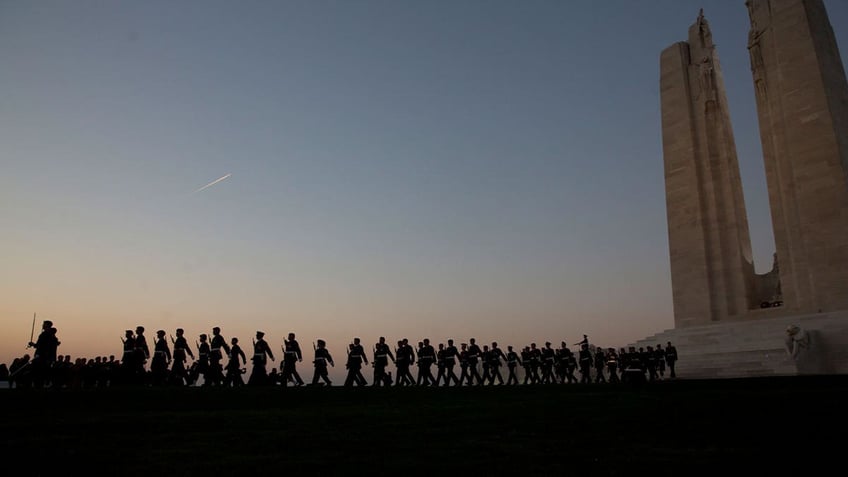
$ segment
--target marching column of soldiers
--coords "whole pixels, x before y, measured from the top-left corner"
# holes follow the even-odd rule
[[[59,342],[52,321],[44,321],[38,339],[27,346],[36,349],[31,360],[28,354],[15,360],[4,375],[11,387],[99,387],[119,385],[230,387],[279,385],[284,387],[306,385],[295,367],[303,360],[303,352],[293,332],[283,339],[281,373],[265,368],[276,359],[263,331],[257,331],[253,341],[252,370],[246,384],[242,376],[247,373],[247,356],[235,336],[228,344],[219,327],[213,327],[211,337],[201,333],[195,343],[196,355],[189,345],[182,328],[177,328],[168,343],[165,330],[156,330],[152,357],[145,338],[143,325],[124,332],[121,359],[101,357],[71,363],[71,357],[58,355]],[[417,353],[405,338],[398,341],[393,351],[382,336],[372,347],[373,386],[391,387],[419,386],[438,387],[555,384],[622,383],[641,383],[661,380],[676,377],[677,349],[670,343],[642,348],[603,348],[591,345],[585,334],[576,353],[570,350],[564,341],[555,350],[549,341],[541,349],[533,342],[517,351],[510,344],[505,354],[495,341],[481,349],[473,337],[456,347],[452,338],[433,347],[427,337],[418,342]],[[369,385],[362,371],[363,365],[370,365],[367,353],[359,338],[355,338],[347,347],[345,387]],[[335,365],[325,340],[313,342],[313,386],[332,386],[327,369]],[[417,363],[417,376],[412,376],[411,367]],[[505,364],[508,373],[505,381],[501,369]],[[518,377],[518,368],[523,369],[523,381]],[[389,369],[390,361],[395,367],[394,375]],[[460,367],[460,376],[454,370],[457,363]],[[438,370],[435,377],[432,370],[434,364]],[[224,355],[229,359],[224,367]],[[574,373],[579,369],[579,381]]]

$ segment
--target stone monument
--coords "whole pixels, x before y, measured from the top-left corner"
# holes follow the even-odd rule
[[[689,29],[687,41],[675,43],[660,53],[660,80],[664,168],[675,328],[639,341],[636,346],[674,341],[678,348],[680,376],[726,377],[808,373],[848,373],[848,85],[836,41],[822,0],[746,0],[751,25],[748,43],[776,248],[773,271],[759,276],[754,272],[746,211],[721,68],[709,25],[702,11]]]

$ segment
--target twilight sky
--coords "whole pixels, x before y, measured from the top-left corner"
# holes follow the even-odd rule
[[[673,327],[659,109],[659,56],[662,49],[685,38],[701,7],[710,21],[728,92],[758,273],[769,271],[774,250],[747,49],[748,20],[744,0],[464,1],[77,1],[0,2],[0,363],[25,353],[33,315],[55,321],[63,355],[119,355],[123,330],[145,325],[150,343],[157,329],[185,328],[190,342],[216,325],[247,345],[258,328],[275,350],[291,330],[306,348],[322,337],[340,362],[351,337],[360,336],[367,348],[382,334],[393,344],[398,338],[490,342],[523,346],[531,341],[576,342],[585,332],[595,344],[617,347]],[[848,47],[848,1],[825,0],[843,55]],[[197,193],[192,192],[227,173],[232,176]]]

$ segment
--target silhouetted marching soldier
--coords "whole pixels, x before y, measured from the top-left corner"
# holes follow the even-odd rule
[[[436,375],[435,386],[437,387],[444,381],[444,385],[447,386],[448,385],[446,376],[445,371],[445,358],[446,352],[445,347],[443,343],[439,343],[436,353],[437,377]]]
[[[541,378],[539,372],[543,360],[542,357],[542,353],[540,349],[538,349],[536,343],[531,343],[529,352],[530,356],[531,371],[533,378],[533,383],[541,383]]]
[[[483,345],[482,354],[481,352],[480,358],[482,370],[481,381],[482,381],[481,385],[489,382],[491,378],[490,368],[491,360],[491,352],[489,349],[488,345]]]
[[[647,346],[647,349],[644,354],[644,357],[650,381],[654,381],[658,379],[657,365],[657,356],[652,346]]]
[[[326,348],[326,341],[319,339],[317,342],[317,347],[314,347],[315,353],[315,358],[313,362],[314,366],[314,373],[312,381],[312,385],[319,385],[319,379],[323,379],[323,380],[327,386],[333,385],[328,377],[328,371],[327,364],[334,366],[333,360],[329,352]]]
[[[532,367],[532,360],[531,349],[529,346],[525,346],[521,352],[521,359],[522,365],[524,369],[524,376],[523,385],[531,384],[535,384],[537,382],[537,378],[534,374]]]
[[[200,334],[199,337],[200,341],[197,345],[198,351],[198,358],[193,369],[191,376],[191,380],[193,383],[197,383],[200,376],[202,376],[204,381],[203,386],[210,386],[210,367],[209,365],[210,347],[207,341],[208,338],[206,334]]]
[[[295,339],[295,333],[288,333],[288,340],[284,340],[285,345],[282,375],[282,385],[285,387],[289,381],[294,382],[296,386],[300,386],[304,384],[304,382],[296,370],[296,363],[302,361],[302,353],[299,344]]]
[[[134,359],[133,363],[135,367],[134,374],[136,383],[143,384],[146,377],[146,373],[145,366],[147,361],[150,357],[150,351],[144,335],[145,329],[143,326],[137,326],[136,330]]]
[[[270,384],[268,374],[266,369],[267,359],[269,358],[274,362],[274,357],[270,347],[264,339],[264,332],[257,330],[254,342],[254,351],[252,359],[253,367],[250,377],[248,381],[248,385],[259,385],[261,386]]]
[[[566,349],[567,353],[567,372],[566,376],[569,383],[576,383],[579,381],[574,374],[578,366],[578,354],[574,353],[570,349]]]
[[[389,376],[386,371],[390,358],[394,364],[397,362],[389,347],[385,341],[385,337],[380,337],[378,341],[374,346],[373,367],[374,365],[373,386],[390,386]]]
[[[436,360],[436,355],[435,350],[430,343],[428,338],[425,338],[420,344],[418,357],[419,365],[418,385],[430,386],[435,384],[435,379],[432,373],[432,366]]]
[[[122,340],[123,352],[120,367],[121,382],[124,384],[130,384],[134,382],[134,375],[136,370],[135,357],[136,359],[135,346],[135,338],[133,330],[125,330],[125,336]]]
[[[56,361],[59,342],[56,336],[56,331],[51,320],[45,320],[42,324],[42,330],[35,342],[30,341],[27,346],[35,348],[30,366],[31,368],[30,374],[34,387],[45,387],[51,379],[51,372]]]
[[[493,385],[497,379],[499,385],[503,385],[504,383],[500,369],[502,365],[501,359],[505,360],[508,358],[498,346],[497,342],[492,342],[490,353],[490,373],[489,384]]]
[[[666,366],[666,360],[665,351],[660,343],[658,343],[655,350],[657,370],[659,374],[659,378],[662,379],[664,378]]]
[[[622,382],[630,384],[640,384],[646,382],[645,373],[645,368],[640,355],[632,345],[628,350],[626,357],[627,366],[623,373]]]
[[[467,348],[467,343],[461,343],[461,349],[459,355],[459,359],[461,371],[459,382],[460,386],[464,384],[473,385],[473,383],[470,376],[469,369],[470,354]]]
[[[191,379],[185,365],[187,355],[194,359],[194,355],[184,336],[184,330],[181,328],[176,329],[177,339],[172,338],[172,343],[174,348],[172,364],[170,376],[171,382],[182,386],[192,384]]]
[[[604,370],[606,367],[606,356],[602,347],[597,347],[595,352],[594,359],[594,365],[596,372],[595,383],[607,383],[604,374]]]
[[[411,363],[411,359],[406,350],[403,339],[397,342],[397,347],[395,351],[396,361],[395,360],[396,368],[396,375],[395,386],[405,386],[414,385],[414,379],[409,371],[409,367]]]
[[[542,371],[541,384],[554,384],[557,382],[553,372],[556,356],[555,358],[555,353],[551,346],[551,342],[546,342],[544,347],[541,351],[541,367]]]
[[[212,331],[212,337],[210,343],[209,368],[209,384],[217,386],[222,384],[224,377],[222,361],[224,353],[230,355],[230,348],[223,336],[221,336],[219,327],[214,327]]]
[[[229,387],[240,387],[244,385],[242,374],[243,373],[242,364],[247,364],[246,355],[238,344],[238,338],[234,337],[231,340],[231,346],[229,349],[229,360],[226,369],[227,370],[224,382],[224,386]]]
[[[461,385],[461,381],[454,372],[454,368],[459,357],[459,353],[455,345],[453,339],[449,339],[447,346],[445,349],[444,361],[445,373],[445,379],[444,381],[446,386],[450,385],[452,380],[456,386]]]
[[[361,372],[362,364],[368,364],[364,349],[360,344],[360,340],[357,336],[352,344],[349,345],[349,350],[347,364],[348,374],[344,384],[344,386],[350,387],[354,385],[363,386],[367,385],[367,382]]]
[[[676,378],[675,368],[675,364],[678,359],[677,351],[670,341],[668,341],[665,351],[665,359],[670,371],[670,378]]]
[[[468,373],[469,377],[468,379],[469,385],[474,385],[476,380],[477,385],[483,385],[483,381],[478,371],[477,366],[478,362],[482,355],[482,352],[480,348],[476,343],[475,338],[470,338],[468,349]]]
[[[609,380],[610,384],[619,382],[618,371],[618,357],[615,348],[610,348],[608,349],[606,365],[609,375]]]
[[[515,385],[519,384],[517,376],[515,372],[517,366],[523,366],[523,363],[518,354],[513,349],[513,345],[508,345],[508,351],[506,354],[506,360],[509,371],[508,378],[506,382],[507,385]]]
[[[590,350],[589,349],[588,344],[582,344],[579,353],[579,363],[581,376],[580,383],[591,383],[591,368],[594,360]]]
[[[161,386],[167,384],[168,380],[168,366],[171,362],[172,356],[165,336],[166,334],[164,330],[158,330],[156,339],[154,341],[154,354],[151,363],[151,367],[152,383],[157,386]]]

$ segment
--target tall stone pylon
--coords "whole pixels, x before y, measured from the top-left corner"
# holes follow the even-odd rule
[[[848,309],[848,85],[832,29],[822,0],[747,0],[747,4],[751,24],[748,46],[757,102],[760,130],[777,255],[780,263],[780,279],[785,310],[802,313]]]
[[[754,271],[746,212],[734,140],[720,65],[708,23],[702,12],[690,28],[687,42],[677,42],[661,53],[661,101],[663,146],[673,302],[676,328],[744,318],[755,304]]]

